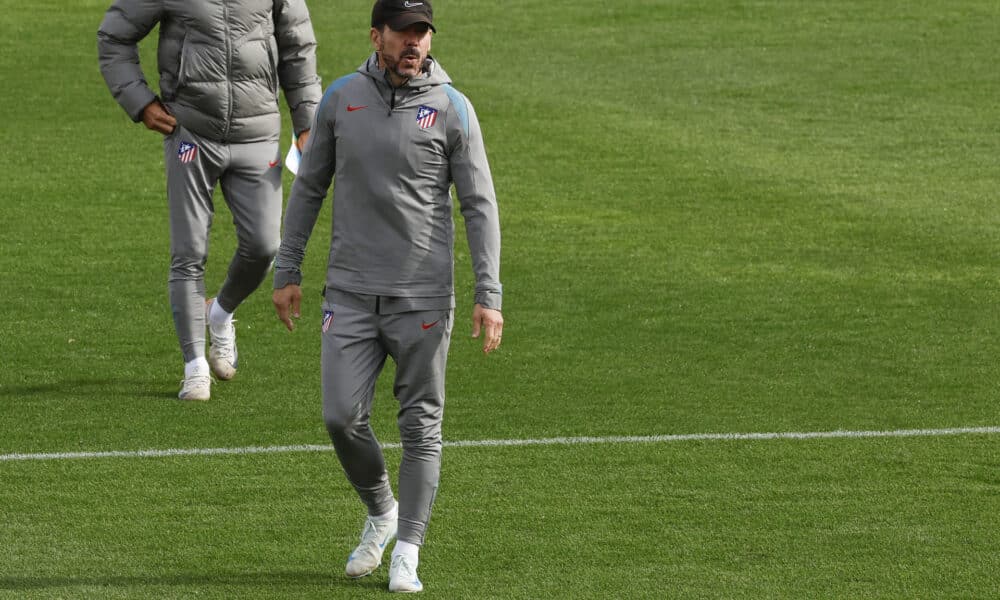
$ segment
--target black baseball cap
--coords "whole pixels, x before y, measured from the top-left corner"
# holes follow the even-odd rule
[[[379,29],[383,25],[387,25],[395,31],[400,31],[416,23],[425,23],[436,33],[433,23],[433,12],[430,0],[376,0],[372,12],[371,26]]]

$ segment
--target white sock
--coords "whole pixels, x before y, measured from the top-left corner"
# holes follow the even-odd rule
[[[209,366],[205,357],[201,356],[190,361],[185,364],[185,378],[191,377],[194,374],[207,375],[209,371]]]
[[[408,559],[409,564],[410,562],[415,568],[419,561],[418,555],[421,546],[407,542],[398,539],[392,552],[392,557],[403,556]]]
[[[226,312],[221,306],[216,298],[211,304],[209,312],[209,323],[216,326],[228,324],[233,320],[233,313]]]
[[[398,502],[394,501],[393,508],[386,512],[380,515],[371,515],[370,518],[375,521],[385,521],[394,520],[398,518]]]

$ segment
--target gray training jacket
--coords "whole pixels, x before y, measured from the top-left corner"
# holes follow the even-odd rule
[[[478,119],[469,101],[451,85],[449,77],[432,57],[425,63],[425,77],[410,80],[399,88],[392,88],[374,53],[356,72],[336,80],[324,93],[288,202],[283,237],[276,261],[274,288],[302,282],[300,268],[308,240],[334,176],[332,233],[326,287],[347,292],[402,298],[449,298],[454,307],[454,224],[450,186],[454,183],[465,225],[475,277],[475,302],[492,309],[501,309],[499,212]]]
[[[143,109],[156,99],[141,70],[137,45],[159,23],[159,42],[157,56],[162,102],[184,128],[218,142],[241,143],[278,140],[282,121],[277,100],[279,83],[286,96],[296,134],[308,128],[323,90],[316,72],[315,37],[305,0],[115,0],[104,16],[97,35],[100,70],[115,99],[136,123],[141,119]]]

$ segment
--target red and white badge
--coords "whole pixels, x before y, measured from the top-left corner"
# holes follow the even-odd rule
[[[419,128],[423,129],[427,129],[435,124],[438,110],[424,105],[420,105],[417,110],[417,114],[416,118]]]
[[[195,144],[187,141],[181,141],[178,150],[178,158],[181,163],[189,163],[193,161],[197,154],[198,148]]]

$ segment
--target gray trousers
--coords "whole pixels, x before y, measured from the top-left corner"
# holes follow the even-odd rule
[[[393,497],[381,447],[369,423],[376,381],[389,355],[397,365],[393,392],[399,403],[397,420],[402,446],[398,486],[399,518],[398,539],[419,545],[423,543],[439,481],[442,441],[441,429],[445,396],[445,372],[453,318],[453,308],[392,312],[412,308],[386,298],[340,293],[332,303],[329,291],[324,308],[322,342],[322,383],[324,420],[342,467],[371,515],[383,514],[392,509]]]
[[[232,214],[238,242],[236,252],[229,265],[227,276],[217,295],[217,302],[228,312],[232,312],[264,281],[279,244],[282,196],[278,141],[236,144],[226,144],[209,140],[178,126],[164,141],[164,149],[170,222],[171,260],[168,288],[175,327],[185,362],[205,355],[205,305],[206,291],[204,277],[210,231],[214,215],[213,194],[216,184],[220,185],[225,200]]]

